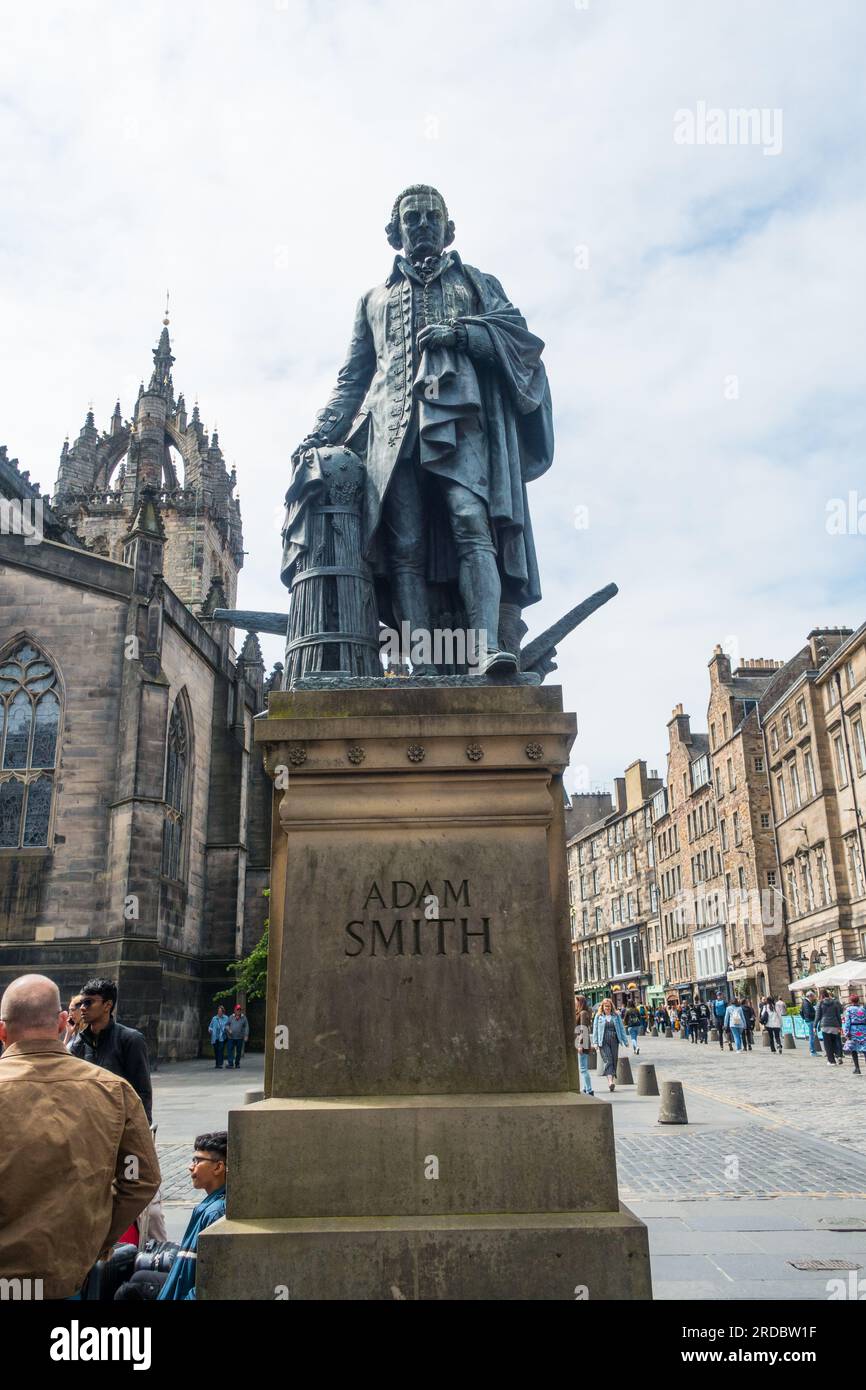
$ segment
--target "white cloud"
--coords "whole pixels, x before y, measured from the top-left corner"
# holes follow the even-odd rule
[[[566,0],[413,6],[385,0],[125,7],[94,1],[6,9],[0,43],[2,216],[0,271],[6,330],[2,439],[48,490],[64,433],[76,434],[91,396],[103,427],[119,391],[127,413],[159,328],[165,286],[171,286],[175,379],[236,462],[249,552],[238,601],[252,607],[283,607],[275,510],[288,482],[289,454],[328,392],[344,352],[357,295],[384,276],[391,257],[382,232],[395,193],[410,181],[433,180],[448,197],[464,258],[498,275],[546,343],[559,436],[553,470],[530,490],[546,598],[526,615],[532,633],[612,578],[622,593],[562,647],[559,673],[582,728],[574,758],[605,782],[638,755],[662,767],[670,708],[682,698],[701,728],[707,701],[706,665],[715,642],[736,634],[743,655],[790,656],[815,622],[861,621],[863,538],[826,536],[825,500],[865,486],[862,252],[866,218],[857,150],[865,112],[860,65],[866,14],[843,1],[735,0],[721,6],[591,0],[587,11]],[[673,142],[674,112],[697,105],[783,109],[783,153],[769,159],[756,147],[681,147]],[[590,507],[590,530],[573,529],[576,505]],[[575,269],[575,246],[588,247],[589,268]],[[728,377],[738,377],[739,399],[724,398]]]

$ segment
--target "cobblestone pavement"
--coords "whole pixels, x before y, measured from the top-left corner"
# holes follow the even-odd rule
[[[665,1197],[682,1202],[718,1198],[729,1200],[802,1196],[866,1198],[866,1157],[837,1147],[831,1158],[826,1145],[796,1133],[782,1143],[777,1132],[756,1123],[727,1129],[680,1129],[674,1133],[617,1134],[616,1147],[620,1194],[624,1201]]]
[[[185,1205],[193,1204],[198,1198],[191,1184],[188,1165],[192,1151],[191,1143],[158,1145],[157,1149],[162,1177],[162,1194],[164,1202],[181,1202]]]
[[[773,1054],[758,1042],[751,1053],[721,1052],[717,1044],[693,1044],[687,1040],[640,1038],[641,1056],[631,1056],[632,1066],[645,1061],[655,1063],[659,1079],[680,1079],[687,1091],[750,1111],[755,1117],[772,1126],[786,1126],[859,1152],[866,1157],[866,1074],[857,1078],[847,1057],[843,1066],[829,1067],[823,1057],[810,1057],[806,1041],[797,1043],[796,1050]]]

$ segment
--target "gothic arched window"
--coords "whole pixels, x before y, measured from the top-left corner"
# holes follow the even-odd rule
[[[184,878],[184,846],[187,815],[190,757],[190,743],[186,717],[179,697],[175,702],[169,721],[164,799],[166,804],[163,832],[161,874],[166,878],[177,881]]]
[[[22,639],[0,658],[0,850],[48,847],[61,719],[61,695],[57,673],[51,662],[27,639]]]

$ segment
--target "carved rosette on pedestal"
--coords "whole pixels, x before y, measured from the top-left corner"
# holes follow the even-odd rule
[[[646,1229],[618,1201],[611,1110],[577,1093],[562,777],[576,728],[555,687],[289,691],[274,695],[255,732],[269,771],[289,769],[274,799],[266,1100],[230,1114],[227,1219],[204,1232],[199,1247],[199,1298],[307,1299],[589,1299],[651,1297]],[[290,759],[297,747],[308,755],[300,765]]]

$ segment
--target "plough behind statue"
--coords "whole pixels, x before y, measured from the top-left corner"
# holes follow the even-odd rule
[[[310,449],[297,470],[288,491],[282,576],[292,595],[288,613],[264,613],[241,609],[216,609],[213,620],[250,632],[267,632],[286,639],[285,683],[288,688],[307,681],[313,684],[385,678],[379,653],[391,630],[379,626],[373,574],[361,554],[361,526],[363,522],[364,465],[349,449]],[[458,666],[413,678],[440,681],[455,677],[538,684],[556,668],[556,649],[562,641],[618,592],[615,584],[609,584],[577,605],[517,653],[518,673],[482,677]],[[513,639],[523,640],[526,624],[508,614]]]
[[[385,678],[380,655],[393,631],[380,625],[373,572],[364,557],[364,514],[365,468],[359,457],[346,447],[308,449],[300,459],[287,495],[282,577],[290,592],[289,613],[217,609],[213,619],[247,631],[286,637],[285,684],[292,689],[301,682],[318,685],[355,680],[366,682]],[[611,583],[584,600],[526,646],[519,646],[527,630],[518,612],[502,609],[499,636],[507,629],[509,644],[517,648],[517,672],[480,674],[464,661],[431,671],[425,663],[420,675],[413,658],[413,676],[404,679],[445,681],[483,678],[501,683],[539,683],[556,668],[555,658],[558,645],[580,624],[619,592]]]

